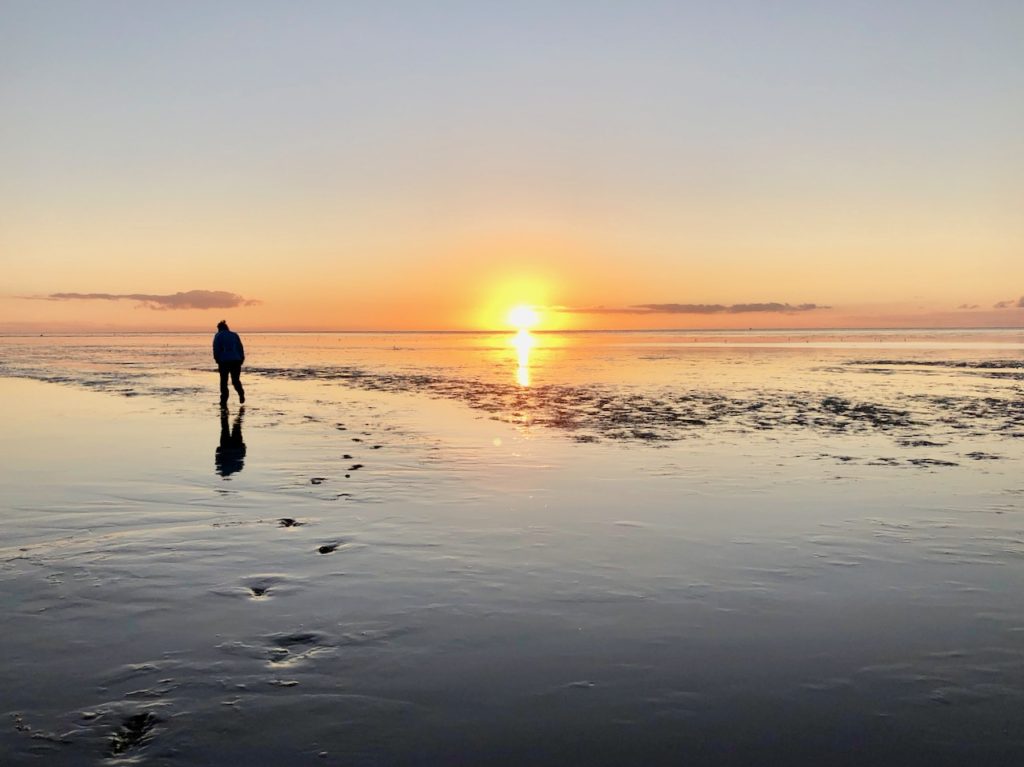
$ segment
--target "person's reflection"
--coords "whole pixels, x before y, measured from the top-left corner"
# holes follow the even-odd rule
[[[233,425],[229,428],[228,408],[224,407],[220,409],[221,428],[219,444],[215,452],[215,469],[217,474],[225,478],[234,473],[242,470],[246,453],[246,448],[242,435],[242,424],[245,408],[241,407],[236,415]]]

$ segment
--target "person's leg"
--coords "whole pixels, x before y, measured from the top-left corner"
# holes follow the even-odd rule
[[[228,395],[228,389],[227,385],[229,370],[228,365],[221,363],[218,367],[220,382],[220,405],[227,405]]]
[[[241,362],[236,362],[231,364],[231,372],[232,384],[239,397],[240,403],[244,404],[245,398],[245,393],[240,381]]]

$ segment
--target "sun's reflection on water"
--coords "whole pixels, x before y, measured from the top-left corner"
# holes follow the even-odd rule
[[[525,388],[530,386],[530,352],[535,343],[534,337],[523,327],[513,336],[510,343],[517,350],[517,358],[518,364],[516,372],[516,380],[518,385]]]

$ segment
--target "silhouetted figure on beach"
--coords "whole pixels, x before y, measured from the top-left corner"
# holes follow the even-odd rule
[[[218,330],[213,340],[213,356],[218,365],[220,380],[220,403],[222,407],[226,407],[229,395],[227,383],[230,374],[232,384],[239,397],[239,402],[245,404],[245,394],[240,381],[241,366],[244,362],[245,357],[243,345],[238,334],[229,329],[226,321],[222,320],[217,325]]]
[[[233,424],[229,432],[229,421],[227,408],[222,408],[220,412],[221,424],[219,445],[215,452],[215,461],[216,473],[225,478],[234,473],[242,470],[246,453],[246,447],[242,435],[242,423],[244,412],[244,407],[239,409]]]

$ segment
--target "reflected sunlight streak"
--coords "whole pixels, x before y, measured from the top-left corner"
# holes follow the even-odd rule
[[[526,328],[522,328],[512,337],[510,344],[517,349],[518,366],[516,372],[516,379],[518,384],[522,387],[530,387],[530,374],[529,363],[530,351],[536,341]]]

